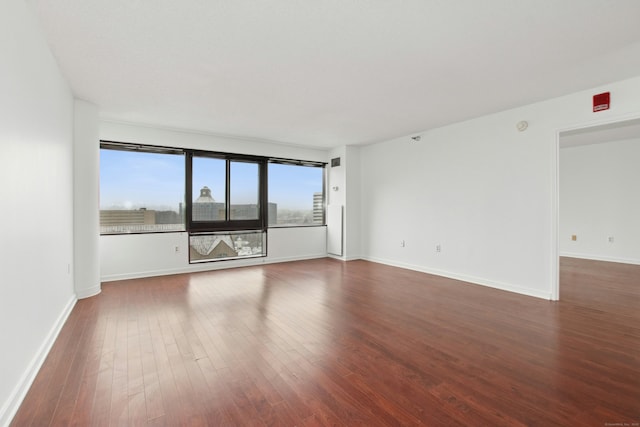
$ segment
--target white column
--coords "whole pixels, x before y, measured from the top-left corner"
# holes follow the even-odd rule
[[[361,196],[361,179],[360,156],[360,147],[354,146],[347,146],[345,149],[345,181],[344,185],[345,189],[345,224],[344,228],[345,232],[344,240],[345,244],[345,249],[344,256],[346,260],[361,259],[361,235],[360,224],[362,223],[361,218],[360,200]]]
[[[76,296],[80,299],[96,295],[101,292],[99,254],[99,131],[98,108],[93,104],[80,100],[75,100],[74,111],[74,225],[74,280]]]
[[[337,234],[342,238],[342,259],[347,261],[361,258],[360,204],[361,190],[360,178],[361,173],[360,162],[360,148],[355,146],[343,146],[332,149],[329,154],[330,159],[338,157],[341,159],[339,167],[333,167],[329,164],[328,204],[334,206],[342,206],[342,230],[331,230],[332,224],[328,224],[328,239]]]

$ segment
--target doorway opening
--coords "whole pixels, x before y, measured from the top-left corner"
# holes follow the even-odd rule
[[[640,211],[640,201],[632,194],[637,193],[637,165],[640,158],[640,117],[558,131],[557,139],[556,174],[556,205],[554,285],[551,299],[560,300],[560,256],[635,264],[640,262],[640,249],[637,244],[640,238],[640,231],[632,218],[637,218]]]

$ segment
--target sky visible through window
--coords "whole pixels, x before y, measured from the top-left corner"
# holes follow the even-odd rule
[[[100,149],[100,209],[136,209],[145,208],[149,209],[178,211],[179,204],[184,202],[185,176],[185,162],[184,155],[134,152],[106,149]]]
[[[216,202],[223,203],[225,202],[226,161],[223,159],[204,157],[194,157],[192,165],[192,200],[195,201],[200,195],[201,189],[206,186],[211,190],[211,195]]]
[[[100,149],[100,209],[148,209],[177,211],[180,203],[184,203],[185,175],[185,155],[134,152],[106,149]],[[278,204],[278,209],[305,210],[311,209],[313,205],[313,194],[322,192],[323,180],[323,169],[318,167],[305,167],[277,164],[269,164],[268,169],[269,202]],[[193,193],[193,201],[198,197],[203,186],[208,186],[215,201],[224,201],[224,181],[215,178],[224,175],[224,161],[208,158],[194,158]],[[234,188],[248,188],[247,194],[234,194],[234,203],[255,203],[255,174],[251,173],[245,177],[239,173],[233,174]],[[208,167],[197,167],[199,160],[205,160]]]
[[[323,192],[323,168],[317,167],[307,167],[270,163],[268,171],[268,199],[270,203],[277,203],[278,209],[299,210],[309,210],[313,208],[313,194]]]

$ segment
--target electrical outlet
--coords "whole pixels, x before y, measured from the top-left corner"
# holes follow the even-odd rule
[[[404,249],[405,245],[405,240],[402,240],[400,243],[400,247],[403,247]]]
[[[175,253],[179,253],[180,252],[180,248],[179,246],[175,246]]]
[[[608,237],[608,241],[609,243],[613,243],[614,242],[614,238],[615,237],[612,236]]]
[[[438,244],[436,246],[436,252],[439,253],[441,252],[441,246],[442,245]]]

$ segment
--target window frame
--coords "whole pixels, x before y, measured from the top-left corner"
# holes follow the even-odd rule
[[[221,232],[246,231],[256,231],[261,230],[265,232],[270,228],[289,228],[326,226],[327,189],[327,162],[298,160],[292,159],[242,154],[184,148],[107,140],[100,140],[100,149],[161,154],[184,155],[185,169],[184,183],[185,187],[183,219],[184,230],[119,232],[115,233],[99,233],[106,236],[115,235],[173,233],[186,233],[191,234]],[[321,224],[279,224],[268,225],[268,210],[269,205],[268,194],[268,166],[271,163],[299,166],[318,167],[323,169],[322,188],[323,218]],[[200,157],[221,159],[226,161],[225,198],[225,220],[209,221],[193,221],[192,217],[193,205],[193,156]],[[230,220],[231,208],[230,200],[231,196],[230,166],[233,161],[254,163],[258,164],[258,219],[246,220]]]
[[[182,148],[134,143],[105,140],[99,140],[99,150],[111,150],[129,152],[175,155],[183,155],[186,159],[187,150]],[[188,231],[188,227],[186,223],[186,218],[183,217],[183,229],[179,230],[164,230],[142,231],[125,231],[104,233],[100,230],[100,236],[132,235],[143,234],[183,233]],[[186,209],[186,200],[183,203]],[[185,215],[186,210],[181,213]],[[103,225],[99,224],[100,228]]]
[[[215,262],[219,262],[266,257],[268,250],[267,230],[233,230],[231,231],[199,232],[188,232],[189,250],[189,264],[197,264]],[[253,233],[261,233],[262,243],[262,251],[260,254],[242,255],[227,257],[213,257],[209,258],[193,259],[191,248],[192,238],[203,236],[228,235],[229,236],[246,234],[250,234]]]
[[[327,185],[327,162],[309,161],[297,160],[281,158],[268,158],[267,163],[267,169],[269,164],[275,164],[310,167],[322,168],[323,171],[322,176],[322,223],[318,224],[269,224],[268,228],[289,228],[312,227],[317,227],[326,226],[327,195],[326,191]],[[267,204],[269,201],[269,197],[267,193]]]
[[[185,162],[186,179],[185,183],[186,207],[185,211],[187,231],[191,233],[226,231],[266,230],[267,226],[267,158],[265,157],[196,150],[186,150]],[[225,219],[213,221],[194,221],[192,217],[193,205],[193,157],[213,158],[225,160],[226,164],[225,195]],[[254,163],[258,165],[258,218],[245,220],[231,219],[231,162],[241,162]]]

